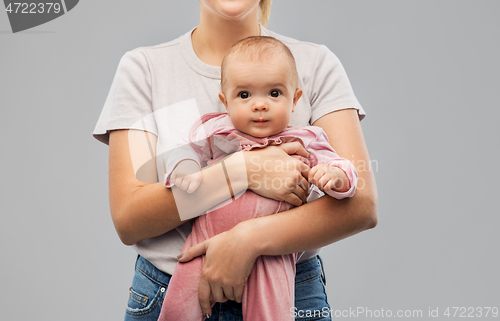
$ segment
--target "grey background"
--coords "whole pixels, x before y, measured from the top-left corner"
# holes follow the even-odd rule
[[[374,310],[423,310],[425,320],[429,308],[463,307],[500,306],[498,210],[499,147],[500,29],[500,2],[496,0],[446,0],[434,1],[275,0],[269,28],[279,33],[303,40],[326,44],[343,62],[357,96],[367,113],[362,125],[371,158],[375,163],[379,197],[379,225],[374,229],[329,246],[322,253],[326,265],[328,297],[334,311],[362,307]],[[109,89],[120,58],[125,52],[139,46],[153,45],[174,39],[196,25],[199,19],[198,1],[103,1],[81,1],[71,12],[51,22],[18,34],[11,34],[6,12],[0,12],[0,48],[1,164],[0,241],[2,245],[0,307],[3,320],[122,320],[125,310],[135,257],[134,250],[121,244],[114,230],[109,211],[107,177],[107,146],[96,141],[91,135]]]

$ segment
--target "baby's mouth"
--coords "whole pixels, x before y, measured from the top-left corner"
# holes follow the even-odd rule
[[[253,120],[254,124],[259,125],[263,125],[267,123],[268,121],[269,120],[265,120],[261,119],[263,120]]]

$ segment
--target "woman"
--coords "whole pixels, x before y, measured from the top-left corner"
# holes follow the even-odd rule
[[[199,297],[203,312],[215,319],[215,315],[241,315],[240,293],[257,257],[261,255],[278,255],[306,251],[296,270],[296,311],[298,315],[307,315],[307,311],[324,311],[329,308],[324,287],[324,279],[317,249],[377,225],[376,190],[373,174],[368,170],[369,158],[359,122],[364,112],[353,94],[348,80],[338,59],[323,46],[300,42],[274,34],[259,25],[259,6],[265,21],[270,9],[270,0],[200,0],[200,22],[198,27],[177,39],[157,46],[140,48],[127,52],[122,58],[109,95],[94,133],[95,137],[109,145],[109,181],[111,214],[118,234],[124,244],[134,245],[140,255],[137,262],[126,319],[156,320],[169,279],[191,226],[180,219],[195,216],[229,198],[225,173],[231,178],[231,190],[234,195],[248,188],[260,195],[279,200],[284,200],[298,207],[288,211],[243,222],[227,232],[217,235],[183,253],[179,261],[184,262],[206,253],[205,263],[200,282]],[[163,182],[164,167],[163,154],[174,145],[172,136],[189,128],[194,117],[185,116],[194,109],[200,114],[225,110],[218,100],[221,61],[226,51],[238,40],[254,35],[271,35],[286,43],[296,58],[302,88],[306,88],[302,101],[291,121],[291,125],[315,125],[323,128],[337,153],[353,162],[359,173],[359,188],[352,199],[340,201],[327,197],[305,204],[308,192],[305,182],[309,168],[299,165],[289,154],[307,154],[297,142],[250,152],[236,153],[225,161],[225,169],[218,165],[203,169],[203,182],[194,194],[165,189]],[[211,309],[210,298],[219,303]],[[269,188],[268,182],[283,182]]]

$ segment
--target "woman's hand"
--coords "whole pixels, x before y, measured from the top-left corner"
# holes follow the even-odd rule
[[[277,146],[271,146],[261,149],[243,152],[245,159],[248,181],[248,188],[259,195],[281,201],[285,201],[295,206],[299,206],[305,203],[307,198],[309,185],[307,180],[310,167],[305,164],[298,159],[288,156],[295,154],[307,157],[310,155],[299,142],[283,143]]]
[[[201,275],[199,290],[199,300],[204,315],[207,314],[211,315],[211,306],[210,297],[216,302],[224,302],[229,299],[238,302],[242,302],[243,288],[253,268],[256,259],[259,255],[257,249],[251,245],[256,242],[251,242],[250,238],[252,234],[247,224],[240,223],[232,229],[212,237],[190,248],[179,258],[179,262],[187,262],[200,255],[206,254],[204,265]]]

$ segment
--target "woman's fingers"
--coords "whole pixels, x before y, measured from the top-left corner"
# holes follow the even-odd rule
[[[205,279],[202,274],[200,281],[199,288],[199,300],[203,315],[204,315],[208,314],[209,316],[212,314],[212,310],[210,300],[210,296],[211,290],[210,285],[206,279]]]
[[[299,179],[298,186],[304,191],[306,198],[309,193],[309,183],[307,179],[307,174],[304,178],[304,176],[300,176]]]
[[[241,303],[242,301],[243,291],[244,287],[236,287],[234,288],[233,289],[234,297],[235,297],[234,301]]]
[[[229,300],[231,300],[235,301],[234,290],[234,289],[232,285],[226,284],[228,285],[223,285],[222,289],[224,297]]]
[[[290,156],[286,153],[297,154],[307,157],[310,155],[299,142],[280,144],[279,146],[270,146],[260,150],[250,151],[245,153],[248,175],[249,179],[248,184],[249,189],[262,196],[274,199],[280,201],[286,201],[295,206],[299,206],[306,202],[309,191],[309,185],[307,180],[309,175],[310,167],[297,158]]]
[[[307,179],[309,175],[309,173],[311,169],[309,166],[304,163],[300,161],[299,162],[299,169],[301,173],[302,177],[305,177],[303,178]]]
[[[225,296],[223,289],[220,285],[215,283],[212,283],[210,284],[211,288],[211,294],[214,302],[225,302],[229,299]]]
[[[291,142],[289,143],[285,143],[278,146],[283,150],[288,153],[287,154],[291,155],[295,154],[300,155],[305,157],[309,157],[310,153],[306,151],[304,147],[298,142]]]
[[[208,239],[200,243],[195,245],[190,248],[185,252],[183,253],[178,257],[178,261],[183,263],[189,261],[198,256],[205,254],[207,250],[210,239]]]
[[[300,197],[293,193],[289,193],[291,194],[286,194],[284,197],[284,201],[285,201],[291,204],[296,207],[300,206],[304,203]]]
[[[213,301],[220,302],[225,302],[229,298],[241,300],[244,286],[252,270],[257,256],[257,252],[252,246],[255,242],[249,242],[249,234],[254,231],[248,228],[248,224],[241,223],[232,229],[212,237],[206,252],[205,260],[201,276],[201,280],[199,293],[200,305],[205,306],[211,292]],[[206,289],[206,284],[209,284],[210,290],[210,294]]]
[[[299,206],[306,202],[308,193],[309,183],[302,176],[297,180],[291,179],[287,181],[286,188],[291,192],[284,194],[284,200],[295,206]]]

